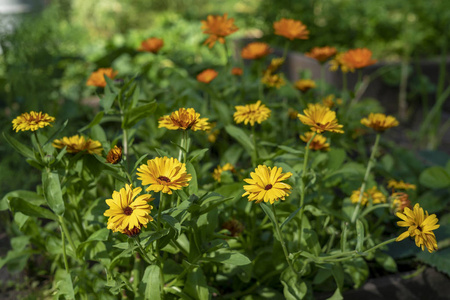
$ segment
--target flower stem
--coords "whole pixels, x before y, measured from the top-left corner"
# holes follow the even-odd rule
[[[304,202],[306,191],[306,186],[305,182],[306,178],[307,165],[309,153],[309,147],[311,143],[314,139],[317,134],[315,131],[312,137],[307,143],[305,151],[301,181],[301,189],[300,193],[301,193],[299,208],[300,206],[300,212],[299,219],[300,217],[299,234],[299,249],[301,249],[301,242],[303,226],[302,222],[304,211]]]
[[[66,250],[66,245],[64,231],[62,228],[62,226],[60,226],[61,228],[61,238],[62,244],[63,256],[65,268],[67,273],[70,274],[70,270],[67,257]]]
[[[282,236],[282,235],[278,222],[278,220],[275,207],[273,203],[272,205],[272,209],[274,216],[275,220],[274,220],[273,224],[276,230],[276,233],[281,244],[286,260],[290,268],[295,272],[294,266],[292,264],[291,260],[290,260],[288,251],[286,247],[285,242]]]
[[[158,231],[160,231],[161,227],[161,214],[163,207],[163,193],[161,190],[160,194],[160,198],[158,211],[157,230]]]
[[[256,140],[255,127],[256,126],[252,126],[252,134],[254,150],[253,163],[253,167],[257,168],[256,167],[258,159],[258,152]]]
[[[152,261],[148,256],[141,244],[141,241],[139,235],[136,235],[134,239],[144,259],[148,264],[152,264]]]
[[[42,159],[43,160],[44,160],[44,156],[45,157],[43,149],[38,138],[37,132],[35,131],[33,132],[37,143],[40,155]]]
[[[230,63],[229,57],[228,48],[226,41],[223,43],[224,47],[226,60],[226,65],[228,71]]]
[[[287,56],[289,44],[289,40],[288,39],[285,43],[285,45],[283,51],[283,57],[282,55],[283,60],[285,60]]]
[[[358,202],[354,211],[351,219],[351,223],[355,223],[356,220],[360,209],[361,203],[363,196],[370,172],[375,161],[375,154],[377,151],[378,146],[381,134],[377,133],[374,145],[372,149],[372,151],[367,167],[363,181],[363,182],[360,189],[360,193],[359,197]]]
[[[65,223],[64,217],[60,216],[58,216],[59,222],[61,227],[63,231],[65,236],[67,236],[68,241],[74,252],[76,252],[76,248],[77,249],[73,240],[69,232]]]

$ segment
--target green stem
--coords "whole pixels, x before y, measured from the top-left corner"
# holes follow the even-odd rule
[[[364,253],[368,253],[373,251],[381,247],[391,243],[395,241],[396,241],[397,238],[393,238],[389,240],[388,240],[377,245],[363,252]]]
[[[126,172],[127,174],[129,169],[128,152],[128,133],[126,129],[123,129],[123,155],[125,162],[125,166]]]
[[[58,216],[59,222],[62,229],[69,242],[69,243],[75,253],[76,252],[76,248],[77,249],[73,240],[69,232],[65,223],[65,221],[63,217],[62,216]]]
[[[61,237],[62,245],[63,255],[64,263],[66,271],[69,275],[70,277],[70,270],[67,257],[66,250],[66,245],[64,231],[61,226]]]
[[[284,61],[286,59],[289,45],[289,41],[288,39],[285,43],[284,49],[283,51],[283,55],[282,57]]]
[[[360,189],[360,193],[359,197],[358,202],[354,211],[351,219],[351,223],[355,223],[356,220],[360,209],[361,203],[365,189],[370,173],[370,172],[375,161],[375,155],[377,151],[381,134],[377,133],[374,145],[372,149],[372,151],[367,167],[363,181],[363,182]]]
[[[305,183],[306,177],[307,165],[309,153],[309,148],[311,143],[314,139],[317,134],[315,131],[312,137],[307,143],[305,151],[301,181],[301,194],[299,208],[300,206],[300,212],[299,219],[300,217],[299,232],[299,249],[301,249],[301,243],[302,233],[303,227],[302,229],[303,224],[302,223],[304,211],[304,202],[306,191],[306,187]]]
[[[256,123],[255,126],[252,126],[252,135],[254,150],[254,154],[253,167],[257,168],[256,167],[258,160],[258,153],[256,137],[255,129]]]
[[[163,209],[163,193],[161,190],[160,195],[160,199],[158,211],[157,227],[157,231],[159,232],[161,228],[161,213]]]
[[[273,223],[276,230],[277,235],[282,247],[285,257],[286,260],[290,268],[295,272],[296,272],[293,265],[292,264],[291,260],[289,258],[289,254],[285,244],[285,242],[282,236],[282,235],[278,222],[278,220],[275,207],[273,203],[272,205],[272,209],[274,216],[275,219]]]
[[[134,291],[133,288],[130,283],[128,279],[127,281],[127,278],[122,274],[119,275],[119,276],[125,284],[127,288],[131,291]]]
[[[37,131],[35,131],[33,132],[37,143],[40,155],[42,159],[43,161],[45,156],[45,155],[42,147],[38,138]]]
[[[228,47],[226,41],[225,41],[223,45],[224,45],[225,54],[226,58],[226,68],[228,73],[230,63],[228,51]]]
[[[140,251],[142,256],[144,259],[148,264],[152,264],[152,261],[148,256],[144,248],[142,247],[141,242],[139,235],[136,235],[134,239]]]
[[[258,90],[259,100],[264,101],[263,86],[263,84],[261,80],[262,72],[262,61],[260,58],[257,62],[257,72],[258,86]]]

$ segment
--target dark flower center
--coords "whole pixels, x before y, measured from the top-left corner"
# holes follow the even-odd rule
[[[127,215],[131,215],[133,211],[134,210],[130,207],[126,207],[124,210],[124,214]]]
[[[169,183],[171,182],[169,178],[165,176],[159,176],[158,179],[166,182]]]
[[[423,231],[421,227],[419,226],[417,226],[417,229],[422,232]]]
[[[273,186],[270,184],[269,184],[265,186],[265,190],[270,190]]]

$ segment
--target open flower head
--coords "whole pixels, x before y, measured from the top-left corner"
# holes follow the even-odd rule
[[[308,31],[306,26],[300,21],[291,19],[282,18],[281,20],[274,22],[273,27],[275,31],[275,34],[281,36],[288,38],[289,40],[300,39],[308,39],[309,37],[309,31]]]
[[[236,123],[238,124],[243,122],[246,126],[249,122],[252,127],[256,123],[260,124],[264,121],[268,119],[272,111],[268,108],[259,100],[255,103],[242,106],[235,106],[236,111],[233,116]]]
[[[306,55],[306,56],[314,59],[321,63],[325,62],[337,53],[337,52],[336,48],[327,46],[323,47],[316,47],[312,48],[310,52],[304,54]]]
[[[223,44],[225,43],[225,37],[237,31],[238,27],[234,23],[234,18],[229,18],[228,20],[228,15],[226,13],[222,16],[218,15],[208,15],[206,20],[201,20],[202,26],[201,28],[205,34],[209,34],[209,38],[203,43],[209,46],[209,49],[213,47],[216,41],[218,41]]]
[[[261,80],[262,83],[268,87],[273,87],[278,89],[286,84],[284,79],[282,75],[280,74],[273,74],[269,72],[265,72]]]
[[[300,79],[295,82],[295,87],[302,92],[305,93],[309,90],[315,88],[316,88],[316,84],[313,80],[309,79]]]
[[[386,203],[386,197],[382,192],[378,190],[376,186],[374,186],[363,193],[360,204],[364,206],[368,205],[370,199],[373,205],[374,204]],[[357,204],[359,200],[360,194],[360,190],[356,190],[354,191],[353,191],[351,196],[350,198],[352,203]]]
[[[243,59],[257,59],[262,58],[266,56],[271,53],[271,49],[270,49],[268,44],[261,42],[252,42],[245,46],[241,51],[241,55]]]
[[[403,180],[397,181],[393,179],[392,179],[388,181],[388,188],[390,188],[400,190],[416,190],[416,185],[404,182]]]
[[[229,163],[227,163],[223,166],[220,166],[220,165],[216,167],[213,172],[213,177],[217,182],[221,182],[221,176],[223,172],[228,171],[232,172],[233,174],[235,171],[235,169],[233,165]]]
[[[31,111],[30,113],[24,113],[17,117],[12,121],[13,128],[16,132],[21,131],[35,131],[39,129],[39,128],[43,128],[47,126],[52,126],[50,123],[55,121],[55,118],[48,115],[48,114],[40,112]]]
[[[316,135],[312,141],[310,142],[309,149],[315,150],[316,151],[320,150],[324,151],[328,151],[330,147],[329,143],[327,143],[327,138],[320,134],[316,134]],[[303,140],[306,144],[310,141],[314,134],[314,132],[307,132],[303,135],[300,135],[301,140]]]
[[[119,72],[115,71],[111,68],[101,68],[92,73],[86,83],[87,86],[105,87],[106,85],[106,81],[104,77],[105,76],[110,77],[108,78],[114,79],[118,73]]]
[[[320,133],[327,131],[339,133],[345,133],[342,129],[343,125],[338,124],[338,120],[336,118],[336,113],[320,103],[314,104],[309,104],[307,109],[303,111],[305,115],[299,114],[298,113],[298,117],[303,124],[310,126],[310,130]]]
[[[147,203],[155,199],[148,194],[138,196],[142,189],[137,187],[133,189],[131,185],[126,184],[119,192],[114,191],[112,195],[112,199],[107,199],[106,202],[110,208],[105,211],[104,215],[109,217],[107,225],[107,228],[112,230],[114,232],[120,232],[129,236],[134,236],[140,233],[142,227],[146,227],[148,222],[153,221],[153,219],[150,215],[151,210],[153,207]]]
[[[138,179],[142,181],[142,185],[146,186],[149,185],[146,190],[147,191],[162,192],[171,195],[173,190],[179,190],[189,185],[189,182],[193,177],[187,173],[185,164],[180,162],[175,158],[161,157],[157,157],[151,160],[148,160],[146,164],[141,165],[137,170]]]
[[[244,185],[245,192],[241,197],[248,196],[248,201],[255,201],[259,203],[263,201],[272,204],[277,201],[285,199],[291,192],[292,187],[290,185],[283,182],[292,176],[291,172],[282,173],[282,168],[276,167],[271,168],[264,165],[260,165],[254,170],[256,171],[250,174],[251,178],[245,179],[243,180],[250,185]]]
[[[154,37],[151,37],[141,42],[141,44],[138,50],[139,51],[155,53],[155,54],[164,46],[164,42],[162,39]]]
[[[376,62],[377,61],[372,59],[372,53],[369,49],[365,48],[359,48],[355,49],[349,50],[343,54],[342,59],[344,63],[348,66],[353,69],[358,69],[366,67],[372,65],[376,63]]]
[[[416,246],[420,247],[424,251],[425,246],[430,253],[437,250],[438,247],[435,235],[433,231],[434,230],[439,228],[438,220],[435,214],[429,215],[427,211],[424,212],[423,208],[420,207],[418,203],[416,203],[412,211],[409,207],[405,207],[403,213],[399,211],[396,215],[403,221],[398,221],[396,225],[403,227],[408,227],[408,230],[402,233],[395,241],[401,241],[409,236],[415,239]]]
[[[118,147],[116,144],[108,153],[106,159],[107,162],[113,164],[117,164],[121,161],[122,157],[122,147]]]
[[[180,129],[185,130],[191,130],[195,131],[199,130],[203,130],[205,131],[210,129],[210,125],[208,122],[208,118],[200,118],[200,114],[195,112],[193,108],[184,109],[186,108],[181,108],[177,111],[173,112],[169,115],[164,116],[159,119],[159,123],[158,128],[164,127],[170,130],[176,130]]]
[[[213,69],[205,69],[205,70],[198,74],[196,78],[198,82],[209,83],[218,76],[218,72]]]
[[[329,66],[330,71],[336,71],[340,68],[343,73],[352,72],[355,70],[353,66],[343,59],[344,55],[344,53],[337,53],[335,57],[330,61],[330,68]]]
[[[379,113],[370,113],[368,117],[369,118],[365,118],[361,119],[361,124],[362,124],[373,129],[378,132],[383,132],[388,129],[399,125],[399,123],[395,117],[391,116],[386,116],[385,114]]]
[[[52,144],[53,147],[60,149],[66,147],[66,151],[69,153],[76,153],[80,152],[85,151],[90,154],[96,154],[101,155],[103,150],[101,143],[98,141],[89,138],[87,139],[83,136],[75,135],[71,137],[64,137],[61,139],[55,139]]]

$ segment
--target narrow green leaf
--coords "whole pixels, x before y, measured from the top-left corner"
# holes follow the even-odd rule
[[[294,148],[282,145],[278,145],[278,149],[279,148],[289,153],[298,155],[302,155],[304,154],[304,150],[302,150],[294,149]]]
[[[152,101],[152,102],[132,108],[133,109],[129,110],[124,121],[124,125],[123,123],[121,127],[127,129],[132,127],[136,124],[141,120],[147,117],[149,117],[156,108],[157,105],[155,100]]]
[[[35,158],[34,151],[29,147],[24,145],[14,138],[3,132],[3,136],[8,143],[18,152],[24,156],[33,160],[35,160]]]
[[[53,141],[58,135],[67,125],[69,120],[67,119],[62,125],[58,126],[56,131],[43,143],[43,146],[47,145],[49,142],[53,142]]]
[[[364,234],[364,226],[362,222],[358,219],[356,223],[357,238],[356,251],[360,252],[363,250]]]
[[[263,210],[265,213],[269,218],[272,222],[274,225],[277,221],[271,209],[267,203],[261,202],[260,205]]]
[[[141,156],[136,162],[133,168],[132,173],[137,169],[139,165],[148,155],[149,154],[145,154]]]
[[[98,112],[92,121],[87,125],[78,130],[80,133],[100,123],[104,115],[104,111],[99,111],[101,112]]]
[[[157,152],[159,156],[163,157],[165,156],[169,158],[172,157],[171,155],[166,152],[166,151],[161,149],[155,148],[156,153]]]
[[[208,256],[203,258],[203,260],[216,262],[233,265],[240,266],[247,265],[251,263],[250,259],[246,256],[236,251],[227,249],[219,249],[219,250],[209,253]]]
[[[197,194],[198,190],[197,174],[195,169],[191,162],[187,161],[189,162],[186,162],[186,169],[188,174],[191,174],[192,178],[190,182],[189,183],[189,194]]]
[[[229,135],[230,135],[242,145],[245,149],[249,155],[253,155],[254,150],[254,146],[252,142],[251,143],[251,138],[241,129],[233,125],[226,125],[225,129]]]
[[[280,228],[281,230],[283,227],[283,226],[290,222],[297,214],[301,209],[301,207],[300,207],[297,209],[289,215],[281,225]]]
[[[200,149],[192,151],[189,155],[190,156],[191,156],[190,160],[189,160],[191,163],[195,161],[198,157],[202,158],[207,151],[210,149],[206,148],[203,148],[205,149]]]
[[[58,220],[57,216],[54,214],[49,210],[39,206],[32,204],[25,200],[20,198],[12,197],[9,201],[10,208],[15,212],[20,212],[25,215],[35,217],[43,218],[51,220],[56,221]]]
[[[46,199],[49,206],[56,215],[63,216],[65,209],[65,207],[62,195],[62,191],[61,189],[59,175],[55,172],[47,171],[42,172],[42,181],[44,192],[45,199]]]
[[[160,270],[159,266],[155,265],[149,265],[145,270],[142,280],[145,285],[145,299],[156,300],[160,300],[161,298],[161,291],[160,274]]]

